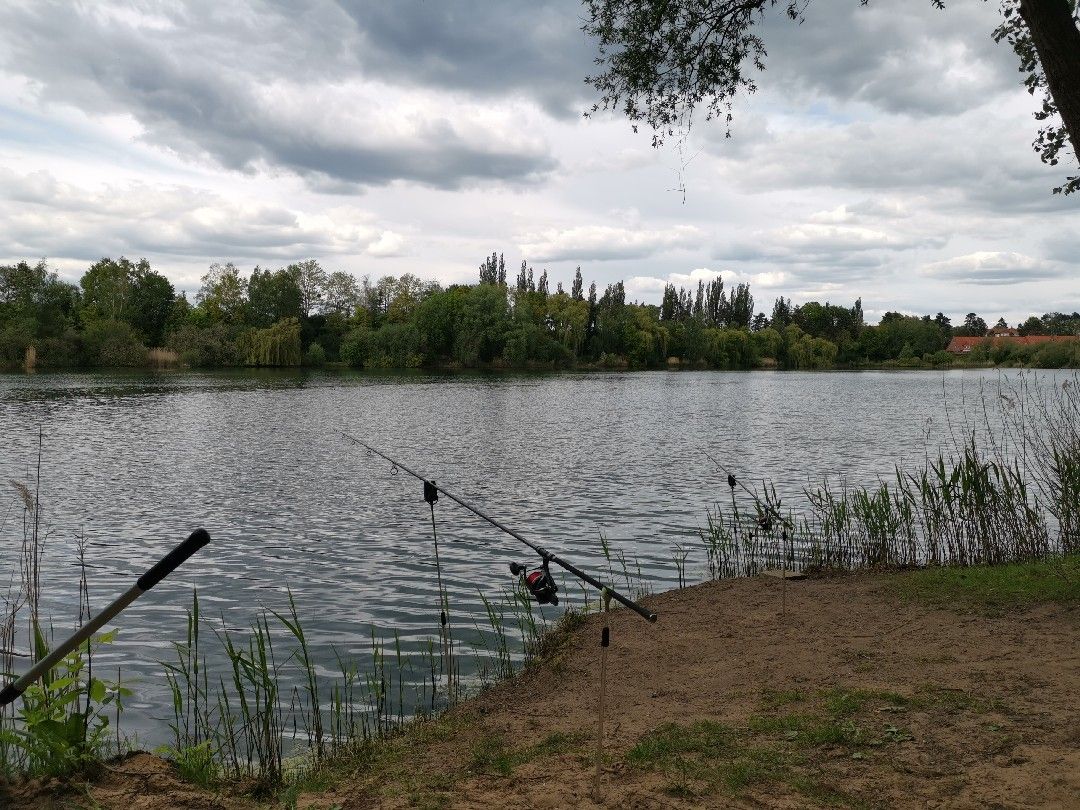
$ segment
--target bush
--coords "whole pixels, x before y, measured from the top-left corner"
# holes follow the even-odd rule
[[[1038,348],[1031,359],[1031,364],[1036,367],[1049,369],[1075,367],[1080,366],[1080,339],[1072,341],[1057,341],[1044,344]]]
[[[305,354],[304,361],[304,366],[315,367],[321,367],[325,365],[327,359],[326,353],[321,344],[317,343],[311,343]]]
[[[371,349],[371,329],[360,327],[352,330],[345,335],[340,348],[340,358],[350,366],[358,368],[362,367],[367,363]]]
[[[386,324],[372,334],[370,357],[367,365],[374,367],[391,368],[414,368],[422,365],[422,358],[420,354],[420,337],[417,328],[410,324]]]
[[[132,326],[124,321],[101,320],[89,322],[83,333],[83,358],[87,365],[110,368],[140,366],[145,365],[147,361],[147,349]]]
[[[222,323],[205,328],[201,328],[187,323],[169,336],[167,343],[169,348],[176,352],[184,364],[193,367],[218,367],[237,364],[239,358],[239,354],[226,326]]]
[[[37,358],[38,366],[45,368],[65,368],[77,365],[79,357],[82,352],[82,343],[81,336],[74,329],[69,329],[60,337],[45,338],[37,341],[38,354]]]
[[[33,335],[27,324],[23,322],[11,322],[0,328],[0,368],[9,369],[17,369],[22,368],[25,359],[27,347],[33,342]]]

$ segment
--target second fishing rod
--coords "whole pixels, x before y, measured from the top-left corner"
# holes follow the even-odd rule
[[[657,614],[623,595],[610,586],[544,548],[532,542],[462,498],[440,486],[363,441],[343,432],[343,437],[375,454],[423,483],[426,495],[431,491],[441,494],[530,548],[542,559],[543,571],[540,577],[530,579],[533,575],[526,576],[526,583],[539,602],[555,604],[554,585],[547,570],[549,564],[557,565],[582,581],[609,595],[611,599],[625,606],[650,622],[657,621]],[[522,568],[512,565],[512,570],[516,575]]]

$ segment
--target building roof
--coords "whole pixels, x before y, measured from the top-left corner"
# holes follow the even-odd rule
[[[1040,345],[1046,343],[1078,340],[1076,336],[1060,336],[1033,335],[1027,336],[961,337],[953,337],[946,350],[951,353],[960,354],[970,352],[977,346],[984,343],[989,343],[993,345],[1012,344],[1025,346]]]

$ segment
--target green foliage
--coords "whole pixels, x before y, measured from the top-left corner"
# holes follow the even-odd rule
[[[265,327],[284,319],[301,317],[302,295],[295,275],[283,269],[273,272],[256,267],[253,271],[248,283],[248,321],[252,326]]]
[[[365,366],[371,353],[372,333],[368,327],[359,327],[348,332],[342,342],[340,350],[340,357],[342,361],[353,367],[358,368]]]
[[[202,285],[196,297],[196,301],[210,323],[243,324],[247,309],[248,281],[241,276],[238,268],[230,262],[224,265],[216,263],[211,265],[207,273],[202,277]]]
[[[372,282],[339,270],[329,274],[314,259],[273,270],[255,267],[248,279],[231,263],[211,265],[193,305],[144,260],[102,258],[87,270],[78,287],[60,282],[43,262],[0,267],[0,369],[21,369],[29,347],[34,347],[39,367],[142,365],[146,347],[163,345],[177,352],[182,363],[191,367],[316,365],[339,360],[355,368],[406,368],[434,366],[558,369],[584,364],[606,369],[673,368],[747,369],[762,366],[809,370],[870,364],[912,367],[987,364],[1060,368],[1080,365],[1080,345],[1052,344],[1036,347],[986,343],[959,359],[943,351],[951,333],[985,332],[985,322],[972,312],[957,331],[945,315],[914,317],[888,312],[877,325],[865,326],[860,299],[850,307],[812,301],[796,306],[782,297],[774,302],[771,317],[753,311],[754,299],[746,283],[727,290],[720,276],[689,290],[666,285],[660,306],[628,302],[623,282],[610,283],[599,297],[593,283],[586,298],[579,267],[570,293],[550,291],[546,269],[536,281],[533,269],[523,262],[515,286],[506,286],[503,256],[492,254],[481,267],[484,283],[443,288],[409,273]],[[1080,331],[1080,313],[1052,313],[1027,319],[1023,331],[1069,336]],[[299,324],[299,348],[290,324]]]
[[[459,323],[454,342],[454,358],[463,365],[473,366],[479,363],[490,363],[493,359],[502,355],[505,347],[506,336],[510,326],[510,314],[506,289],[496,285],[481,284],[468,289],[464,297]]]
[[[366,366],[376,368],[418,368],[422,363],[420,352],[420,333],[413,324],[387,323],[372,334],[369,354],[365,362]]]
[[[147,350],[133,326],[126,321],[110,320],[96,320],[87,324],[82,335],[83,360],[87,365],[106,367],[122,367],[141,366],[146,364]]]
[[[241,356],[228,328],[225,324],[217,323],[201,328],[193,324],[185,324],[172,333],[168,341],[168,347],[177,352],[185,365],[197,368],[211,368],[235,365],[240,362]]]
[[[4,768],[30,776],[63,776],[102,759],[109,746],[108,732],[110,723],[108,713],[122,710],[122,699],[133,693],[125,687],[90,675],[91,647],[113,642],[115,630],[95,637],[67,656],[38,682],[27,687],[21,699],[15,724],[0,726],[0,744],[4,751]],[[36,632],[35,657],[39,660],[47,654],[43,633]]]
[[[35,342],[32,321],[21,320],[0,324],[0,368],[7,369],[17,369],[22,367],[26,353],[27,347]]]
[[[245,364],[253,366],[280,367],[299,366],[302,360],[302,351],[300,335],[300,321],[296,318],[287,318],[266,328],[249,330],[242,335],[238,346],[245,359]]]
[[[321,367],[325,365],[327,361],[327,355],[321,344],[317,343],[311,343],[304,354],[304,360],[303,365],[311,367]]]

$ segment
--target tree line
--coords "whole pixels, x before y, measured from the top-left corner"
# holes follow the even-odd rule
[[[76,285],[63,281],[44,261],[0,266],[0,366],[7,369],[142,366],[152,362],[178,362],[192,367],[321,365],[330,362],[361,368],[656,368],[668,366],[729,369],[765,367],[805,369],[875,365],[945,365],[956,361],[944,350],[953,335],[985,336],[987,323],[973,312],[957,327],[942,313],[920,317],[888,312],[876,325],[865,324],[861,300],[850,307],[812,301],[797,305],[780,296],[768,314],[756,310],[749,284],[726,287],[721,277],[689,289],[666,285],[659,305],[628,301],[624,283],[586,286],[579,266],[568,292],[523,261],[510,280],[503,255],[492,253],[479,267],[478,283],[443,286],[408,274],[372,279],[324,270],[316,260],[303,260],[274,270],[257,267],[246,277],[234,263],[211,264],[192,301],[146,261],[104,258],[90,266]],[[988,343],[966,361],[1075,366],[1080,359],[1072,346],[1037,352],[1006,352]],[[1019,327],[1021,334],[1080,335],[1080,313],[1054,313],[1031,317]]]

